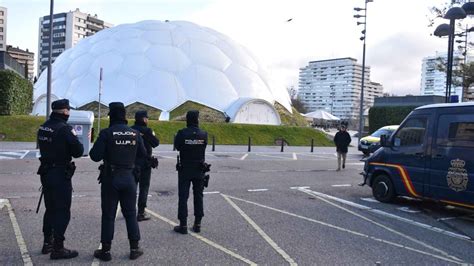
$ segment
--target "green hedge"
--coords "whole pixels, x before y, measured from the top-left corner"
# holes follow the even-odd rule
[[[14,72],[9,70],[0,70],[0,115],[17,115],[28,114],[31,112],[32,104],[33,88],[30,82]]]
[[[275,126],[238,124],[226,123],[201,123],[201,127],[209,133],[209,144],[211,144],[212,136],[215,136],[216,144],[221,145],[225,144],[244,145],[248,144],[248,137],[252,137],[252,145],[274,145],[277,139],[284,138],[289,145],[294,146],[309,146],[313,138],[315,146],[333,146],[332,141],[325,136],[324,134],[309,127]],[[5,141],[35,141],[36,133],[39,126],[45,121],[45,117],[21,115],[23,116],[0,116],[0,132],[6,135]],[[185,126],[185,122],[181,121],[160,121],[150,120],[149,126],[154,129],[161,143],[166,144],[172,143],[176,132]],[[108,127],[109,122],[108,119],[101,119],[101,129]],[[129,120],[129,125],[133,125],[133,120]],[[97,121],[95,121],[93,126],[97,126]]]
[[[370,108],[369,113],[369,129],[370,133],[372,133],[381,127],[389,125],[399,125],[409,113],[418,106],[391,106],[389,107],[374,107]]]

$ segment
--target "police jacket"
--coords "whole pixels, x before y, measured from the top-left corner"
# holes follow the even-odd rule
[[[208,140],[208,136],[207,132],[202,130],[196,125],[188,125],[187,127],[182,129],[178,131],[174,142],[175,148],[179,151],[181,163],[185,166],[189,164],[204,162],[205,160],[205,152]]]
[[[82,143],[80,143],[73,128],[67,124],[67,117],[62,114],[55,113],[53,112],[45,123],[41,125],[37,133],[37,139],[41,155],[40,160],[43,164],[52,164],[60,166],[63,166],[71,162],[72,157],[77,158],[83,155],[84,149]]]
[[[151,157],[153,148],[159,146],[159,142],[158,138],[156,138],[154,131],[150,128],[147,127],[145,123],[140,122],[136,121],[134,126],[130,127],[133,129],[139,132],[142,138],[143,138],[143,142],[146,150],[146,153],[147,157],[137,156],[137,164],[143,165],[146,162],[147,158]]]
[[[101,131],[89,154],[91,159],[96,162],[103,160],[107,164],[114,167],[130,169],[134,168],[135,164],[136,156],[146,156],[146,151],[143,142],[143,140],[138,131],[134,130],[127,126],[126,121],[117,121],[115,122],[111,122],[110,127]]]

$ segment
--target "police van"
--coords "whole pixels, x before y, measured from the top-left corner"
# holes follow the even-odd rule
[[[424,199],[431,199],[448,204],[474,208],[474,103],[451,103],[449,104],[435,104],[418,107],[408,115],[397,130],[389,136],[383,135],[381,139],[381,148],[366,160],[363,173],[364,183],[371,187],[374,197],[381,202],[390,202],[397,196],[406,196]]]

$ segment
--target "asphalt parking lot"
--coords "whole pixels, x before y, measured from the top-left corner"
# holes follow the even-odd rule
[[[350,150],[346,169],[337,173],[334,148],[316,148],[312,154],[309,147],[285,147],[285,152],[280,152],[280,147],[252,147],[251,153],[243,146],[216,147],[215,153],[208,150],[207,159],[212,165],[210,185],[205,191],[205,215],[201,234],[178,235],[171,230],[177,221],[177,174],[175,170],[176,153],[167,145],[153,152],[160,157],[160,167],[152,173],[148,211],[153,220],[140,223],[142,238],[141,244],[146,253],[135,264],[170,264],[175,265],[226,264],[331,264],[422,264],[437,265],[473,263],[474,213],[449,206],[402,197],[392,204],[379,203],[373,199],[370,188],[357,186],[361,181],[362,157],[356,150]],[[40,185],[36,170],[39,165],[36,152],[31,146],[0,147],[0,209],[0,264],[50,264],[49,257],[40,254],[42,239],[41,229],[44,206],[35,214]],[[96,180],[98,175],[97,164],[85,157],[75,161],[78,168],[73,180],[74,189],[71,221],[66,234],[66,246],[79,250],[79,257],[62,263],[97,265],[91,253],[98,247],[100,236],[100,188]],[[115,238],[112,247],[113,263],[128,264],[128,244],[124,218],[118,213]],[[189,200],[190,222],[192,223],[192,200]]]

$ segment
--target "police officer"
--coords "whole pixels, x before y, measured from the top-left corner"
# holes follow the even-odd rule
[[[199,111],[193,110],[187,112],[186,117],[187,123],[187,127],[178,131],[175,139],[174,144],[179,153],[180,159],[177,166],[178,174],[178,192],[179,196],[178,209],[178,218],[180,222],[179,226],[174,227],[174,231],[183,234],[187,234],[187,218],[188,214],[187,203],[191,182],[193,186],[194,206],[195,221],[192,230],[198,234],[201,229],[201,220],[204,215],[203,208],[203,199],[204,179],[203,164],[205,160],[205,154],[208,138],[207,132],[199,129]]]
[[[84,147],[79,141],[73,128],[67,124],[70,112],[69,100],[63,99],[52,102],[52,112],[49,118],[45,123],[41,125],[37,133],[37,139],[41,155],[40,160],[41,164],[38,173],[41,177],[42,191],[46,208],[43,221],[44,244],[42,250],[42,254],[50,254],[50,259],[69,259],[78,256],[78,251],[65,249],[63,243],[65,239],[64,235],[70,220],[70,213],[72,193],[72,183],[71,179],[75,169],[75,165],[72,161],[72,157],[77,158],[83,155]]]
[[[145,212],[151,176],[151,167],[156,168],[158,162],[156,158],[152,157],[152,152],[153,148],[159,146],[159,140],[156,138],[155,133],[152,129],[147,127],[148,122],[148,118],[147,111],[137,111],[135,114],[135,124],[131,128],[138,131],[142,137],[144,141],[145,148],[147,153],[145,157],[137,156],[136,164],[140,167],[139,187],[138,208],[137,220],[140,221],[148,220],[151,218]]]
[[[134,164],[137,156],[145,156],[146,152],[142,139],[139,133],[127,126],[126,111],[122,102],[113,102],[109,104],[109,111],[110,123],[109,127],[101,131],[90,152],[90,156],[93,161],[98,162],[102,160],[104,164],[100,166],[101,172],[100,176],[101,188],[101,207],[102,211],[101,232],[101,248],[94,252],[94,257],[104,261],[111,260],[110,250],[114,232],[114,225],[118,202],[122,208],[122,213],[125,218],[130,246],[130,254],[129,258],[132,260],[136,259],[144,253],[139,247],[140,234],[138,223],[136,217],[136,194],[137,182]]]

